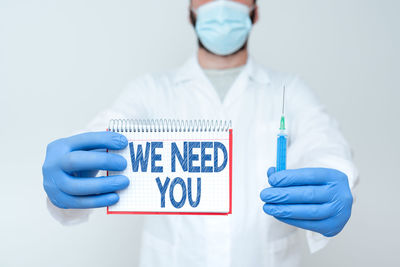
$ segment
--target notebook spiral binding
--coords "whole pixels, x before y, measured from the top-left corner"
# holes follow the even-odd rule
[[[232,128],[232,122],[224,120],[187,120],[165,119],[111,119],[108,127],[108,131],[117,132],[216,132],[229,131],[230,128]]]

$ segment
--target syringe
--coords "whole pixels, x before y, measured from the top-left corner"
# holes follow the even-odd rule
[[[285,85],[283,88],[283,97],[282,112],[280,121],[280,125],[279,132],[277,140],[277,152],[276,169],[277,173],[279,171],[286,170],[287,149],[287,133],[285,125]]]

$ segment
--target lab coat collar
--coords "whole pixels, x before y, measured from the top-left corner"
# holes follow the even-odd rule
[[[200,80],[205,78],[203,71],[198,61],[197,55],[194,55],[186,61],[186,63],[180,68],[178,70],[174,78],[174,83],[177,84],[183,83],[194,80],[201,79]],[[250,80],[254,82],[262,84],[266,84],[270,83],[270,79],[268,74],[266,70],[262,68],[259,64],[255,62],[251,56],[249,56],[246,64],[244,69],[245,75]]]

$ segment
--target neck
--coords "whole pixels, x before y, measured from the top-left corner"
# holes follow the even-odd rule
[[[198,59],[200,66],[204,69],[226,69],[239,67],[245,65],[247,61],[248,56],[248,52],[246,48],[232,55],[224,56],[219,56],[211,53],[204,49],[205,48],[200,47],[198,51]]]

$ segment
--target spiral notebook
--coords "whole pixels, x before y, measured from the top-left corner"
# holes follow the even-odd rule
[[[118,192],[120,197],[119,202],[114,205],[107,207],[107,214],[175,214],[198,215],[227,215],[232,213],[232,144],[233,138],[231,122],[223,121],[194,120],[190,121],[180,120],[120,120],[110,120],[108,131],[118,132],[126,136],[128,140],[128,146],[122,150],[108,152],[119,154],[126,158],[128,164],[126,169],[121,172],[109,171],[108,175],[122,174],[130,178],[130,185],[125,189]]]

